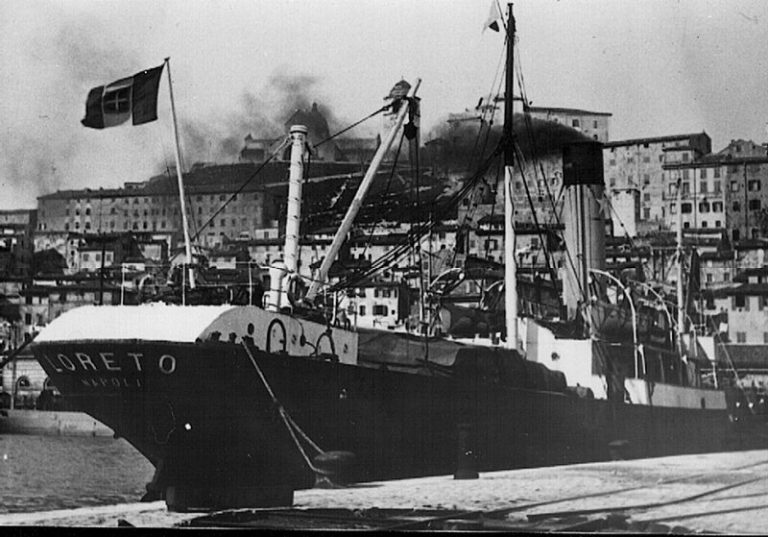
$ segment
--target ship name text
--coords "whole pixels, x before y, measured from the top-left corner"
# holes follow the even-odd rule
[[[151,359],[140,352],[125,352],[119,357],[113,352],[92,352],[88,353],[82,352],[62,353],[41,354],[43,358],[56,373],[98,372],[109,373],[117,372],[130,373],[142,372],[147,368],[155,368],[165,375],[172,375],[176,370],[176,358],[169,354],[161,354],[157,358]]]

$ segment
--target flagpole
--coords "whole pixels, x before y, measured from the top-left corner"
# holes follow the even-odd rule
[[[175,142],[175,153],[176,167],[182,217],[182,223],[185,245],[187,264],[189,271],[190,290],[195,288],[195,282],[192,266],[192,257],[188,223],[187,218],[181,159],[178,129],[172,85],[170,61],[170,57],[166,57],[164,61],[167,68],[170,100],[172,116],[172,123]],[[182,289],[182,294],[184,293],[184,289]]]

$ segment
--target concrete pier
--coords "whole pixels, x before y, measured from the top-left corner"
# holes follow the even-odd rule
[[[368,509],[413,509],[463,514],[457,517],[455,529],[476,528],[479,511],[483,511],[484,529],[526,528],[533,531],[560,527],[568,521],[587,521],[583,531],[592,531],[601,520],[621,518],[635,530],[654,532],[672,529],[678,532],[768,533],[768,450],[693,455],[485,473],[473,480],[456,480],[453,475],[360,484],[344,488],[295,491],[294,510],[347,509],[362,512]],[[217,519],[206,513],[168,513],[163,501],[94,507],[60,511],[0,515],[0,525],[78,526],[83,527],[129,525],[144,527],[169,527],[194,523],[202,517]],[[238,510],[237,515],[259,514],[260,510]],[[474,526],[461,526],[472,518]]]

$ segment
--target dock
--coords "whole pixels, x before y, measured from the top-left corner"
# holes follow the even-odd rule
[[[743,452],[704,454],[482,473],[477,479],[460,480],[444,476],[356,484],[341,488],[296,490],[293,508],[276,509],[244,509],[215,512],[168,513],[164,502],[135,503],[43,512],[1,514],[1,526],[156,527],[236,527],[282,529],[400,529],[524,531],[538,532],[561,531],[593,532],[622,531],[657,533],[713,533],[764,534],[768,531],[768,449]]]

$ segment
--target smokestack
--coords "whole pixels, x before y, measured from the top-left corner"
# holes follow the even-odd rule
[[[565,230],[564,234],[567,256],[565,260],[565,277],[563,281],[563,292],[569,321],[577,316],[578,305],[588,296],[588,283],[591,269],[605,269],[605,219],[600,202],[604,194],[604,178],[602,144],[593,140],[568,144],[563,147],[563,181],[565,190],[564,217]]]

